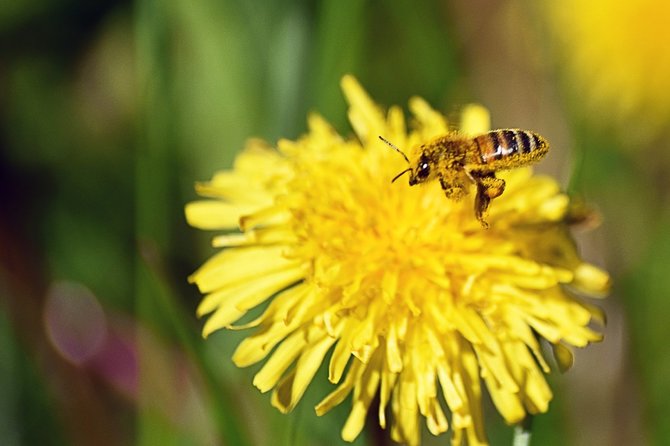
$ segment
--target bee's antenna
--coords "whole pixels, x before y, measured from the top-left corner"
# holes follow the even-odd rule
[[[404,174],[408,172],[411,172],[411,168],[407,168],[401,172],[392,179],[391,183],[395,182],[396,180]]]
[[[406,155],[397,147],[393,144],[381,136],[379,136],[380,141],[381,140],[389,146],[401,154],[407,162],[409,165],[410,163],[410,162]],[[403,171],[403,173],[405,172],[407,171]],[[392,180],[395,181],[395,180],[396,179]]]

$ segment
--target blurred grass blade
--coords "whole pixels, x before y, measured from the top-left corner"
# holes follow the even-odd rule
[[[209,403],[207,415],[213,419],[218,429],[218,440],[227,444],[242,445],[250,444],[239,418],[239,412],[222,387],[216,385],[214,376],[197,346],[197,336],[187,323],[188,319],[180,309],[168,285],[168,278],[156,272],[159,268],[149,260],[155,255],[158,260],[161,253],[150,248],[159,246],[168,251],[172,243],[171,231],[176,225],[169,223],[182,215],[180,204],[173,202],[176,174],[177,114],[172,104],[175,100],[173,93],[172,64],[172,18],[169,4],[151,0],[141,0],[137,3],[136,18],[137,59],[140,99],[141,103],[135,169],[136,238],[144,256],[136,260],[136,309],[139,320],[153,328],[160,328],[179,341],[183,349],[190,353],[202,371],[208,386],[205,400]],[[152,349],[156,345],[143,336],[138,336],[139,362],[139,413],[137,421],[138,436],[137,444],[155,445],[182,444],[183,438],[175,423],[157,416],[151,410],[165,395],[156,394],[157,386],[152,385],[151,360],[157,355]]]

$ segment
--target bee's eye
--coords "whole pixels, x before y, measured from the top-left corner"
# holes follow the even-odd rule
[[[419,165],[419,170],[418,168],[417,176],[422,179],[424,179],[428,177],[430,172],[430,167],[428,163],[426,162],[421,162]]]

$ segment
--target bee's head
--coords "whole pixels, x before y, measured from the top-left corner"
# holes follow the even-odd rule
[[[425,154],[423,153],[418,157],[415,163],[410,162],[406,155],[397,147],[379,135],[380,139],[403,156],[409,165],[409,167],[401,172],[392,179],[393,183],[400,177],[406,173],[410,172],[409,181],[409,185],[411,186],[425,182],[431,177],[431,166]]]
[[[422,183],[430,179],[431,175],[431,167],[425,154],[421,154],[414,166],[410,163],[409,173],[410,171],[409,185],[412,186],[417,184]]]

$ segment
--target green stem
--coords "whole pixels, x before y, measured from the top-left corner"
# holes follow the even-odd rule
[[[513,446],[529,446],[531,441],[531,434],[532,422],[533,418],[531,415],[527,415],[525,419],[520,423],[515,426],[514,433],[513,442]]]

